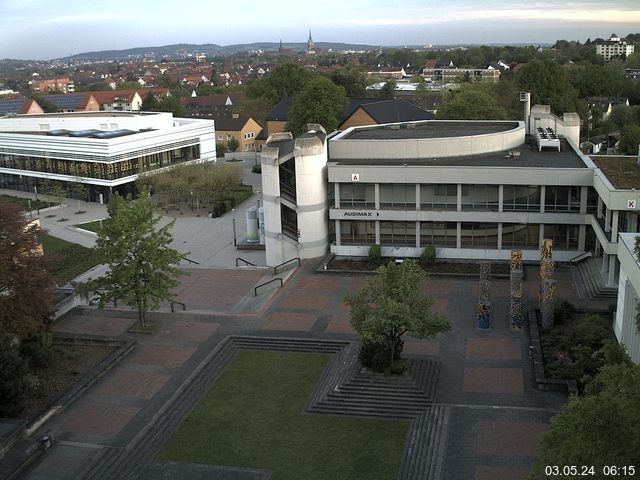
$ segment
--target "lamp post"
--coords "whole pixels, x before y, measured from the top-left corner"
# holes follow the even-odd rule
[[[233,232],[234,242],[234,246],[237,246],[236,233],[236,223],[235,212],[235,208],[232,208],[232,213],[233,217],[232,220]]]

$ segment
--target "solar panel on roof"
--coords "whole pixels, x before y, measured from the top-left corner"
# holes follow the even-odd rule
[[[69,132],[69,136],[74,137],[88,137],[100,132],[99,130],[91,129],[87,130],[73,131]]]
[[[21,109],[24,103],[24,99],[7,99],[3,100],[0,100],[0,114],[14,113],[18,113]]]
[[[46,95],[42,98],[54,104],[57,108],[62,109],[71,109],[80,108],[84,100],[84,95],[70,95]]]

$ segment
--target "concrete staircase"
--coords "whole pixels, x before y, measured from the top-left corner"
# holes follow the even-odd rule
[[[600,272],[599,265],[602,259],[598,258],[592,258],[578,264],[575,268],[575,270],[582,281],[587,297],[592,300],[608,300],[617,298],[617,287],[610,287],[606,285],[605,280]]]

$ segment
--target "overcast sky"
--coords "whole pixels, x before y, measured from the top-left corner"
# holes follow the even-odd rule
[[[403,0],[394,2],[378,0],[331,0],[317,1],[285,0],[276,2],[248,0],[238,3],[216,0],[120,0],[98,1],[76,0],[0,0],[0,58],[37,59],[52,59],[83,52],[182,43],[212,43],[223,45],[264,41],[305,42],[310,28],[315,42],[328,41],[382,45],[412,45],[470,43],[478,44],[499,43],[543,43],[563,39],[584,41],[588,38],[607,37],[614,32],[622,36],[640,31],[640,0],[620,0],[613,2],[551,0],[547,2],[500,0]]]

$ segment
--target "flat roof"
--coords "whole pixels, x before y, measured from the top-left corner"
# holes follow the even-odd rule
[[[589,156],[616,189],[640,189],[640,167],[637,156],[622,156],[605,155],[601,156]]]
[[[96,111],[92,112],[69,112],[49,113],[22,115],[17,116],[19,117],[12,117],[9,119],[13,120],[17,118],[49,118],[72,117],[133,117],[147,115],[157,115],[163,112],[153,112],[139,111],[131,112],[109,111]]]
[[[423,122],[382,125],[365,128],[356,128],[351,132],[336,140],[382,140],[403,139],[446,138],[492,134],[509,131],[518,128],[520,122],[514,121],[503,121],[499,122],[485,121],[427,121]]]
[[[435,158],[405,159],[401,158],[375,159],[362,158],[358,159],[345,159],[333,158],[329,148],[329,161],[342,165],[382,165],[397,166],[401,165],[426,166],[502,167],[551,168],[589,168],[580,157],[564,141],[564,150],[559,152],[555,149],[549,149],[540,151],[528,135],[527,142],[515,150],[521,156],[515,157],[509,154],[513,149],[497,152],[475,155]]]

